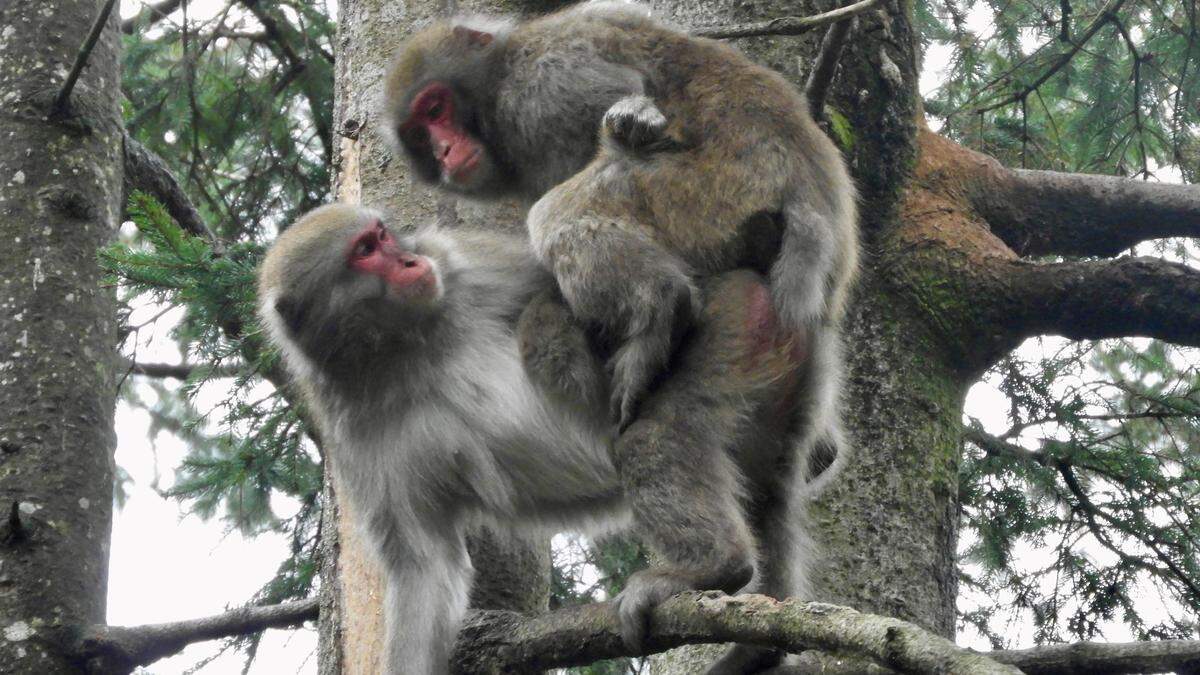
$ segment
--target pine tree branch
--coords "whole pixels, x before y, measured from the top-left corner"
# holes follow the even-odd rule
[[[128,19],[122,21],[121,26],[122,33],[131,35],[140,27],[145,30],[165,19],[183,4],[183,0],[163,0],[157,3],[144,5],[138,13]]]
[[[781,17],[764,21],[726,26],[718,26],[694,29],[690,32],[696,36],[721,39],[776,35],[783,36],[794,36],[856,16],[876,7],[880,0],[862,0],[856,3],[820,14],[802,17],[793,16]]]
[[[979,653],[957,647],[947,640],[901,620],[861,613],[849,608],[790,600],[781,602],[759,595],[728,596],[712,592],[684,594],[668,600],[654,611],[647,647],[641,654],[628,651],[621,641],[611,603],[598,603],[537,615],[497,611],[472,611],[460,634],[453,659],[458,673],[487,673],[581,665],[605,658],[655,653],[680,645],[736,641],[775,646],[795,652],[816,649],[845,655],[869,657],[882,666],[872,671],[910,673],[969,672],[974,674],[1017,673],[1013,666],[1030,675],[1120,674],[1150,672],[1193,672],[1200,663],[1200,640],[1175,640],[1111,644],[1081,643]],[[318,598],[267,606],[245,607],[202,619],[130,627],[97,626],[86,629],[75,650],[92,673],[121,674],[177,653],[191,643],[258,633],[265,629],[295,627],[318,618]]]
[[[1007,326],[1022,337],[1051,334],[1074,339],[1093,339],[1136,336],[1157,338],[1181,345],[1200,346],[1200,271],[1181,264],[1145,257],[1110,260],[1046,264],[1023,261],[1007,261],[996,265],[995,291],[1006,297]]]
[[[759,595],[726,596],[719,592],[681,594],[664,602],[653,611],[645,655],[682,645],[733,641],[775,646],[793,651],[817,649],[867,656],[898,671],[916,673],[1018,673],[1017,669],[994,662],[985,655],[957,647],[948,640],[902,620],[861,613],[848,608],[796,600],[778,601]],[[460,632],[451,669],[463,673],[519,672],[586,664],[599,659],[638,655],[623,647],[611,603],[599,603],[533,616],[497,611],[473,612]]]
[[[206,366],[184,363],[178,364],[156,363],[147,363],[130,361],[126,366],[131,374],[160,379],[172,379],[187,380],[197,368],[205,368]],[[232,377],[241,372],[241,368],[237,366],[222,366],[210,370],[209,375],[213,377]]]
[[[126,133],[124,137],[124,175],[126,199],[133,190],[140,190],[150,194],[163,204],[167,211],[184,230],[196,236],[202,237],[215,244],[216,238],[174,176],[163,159]]]
[[[193,620],[128,627],[114,626],[97,626],[86,630],[76,649],[82,660],[88,662],[89,672],[108,673],[129,673],[137,666],[145,665],[179,652],[189,644],[214,639],[254,634],[266,629],[297,627],[318,617],[318,598],[312,598],[276,605],[243,607],[218,615]]]
[[[1168,184],[1095,175],[1008,169],[989,156],[964,147],[925,129],[919,133],[920,159],[915,176],[917,185],[965,206],[987,223],[989,230],[1019,255],[1113,256],[1140,242],[1167,237],[1200,237],[1200,186]]]
[[[972,202],[996,234],[1021,255],[1047,254],[1113,256],[1142,241],[1167,237],[1200,237],[1200,185],[1181,185],[1126,179],[1117,177],[1029,170],[1008,170],[1006,178],[991,185],[1001,189],[979,189],[972,196]]]
[[[1104,25],[1114,18],[1126,0],[1111,0],[1108,4],[1102,9],[1094,20],[1084,31],[1080,38],[1066,51],[1060,54],[1048,68],[1037,78],[1033,82],[999,101],[978,108],[973,112],[977,114],[993,110],[1020,102],[1036,90],[1069,63]]]
[[[314,65],[297,51],[293,43],[303,40],[303,36],[285,17],[267,7],[259,0],[240,0],[241,4],[250,12],[263,27],[267,37],[265,43],[278,60],[288,65],[288,77],[293,79],[301,73]],[[315,90],[311,84],[305,84],[299,88],[306,98],[313,114],[311,119],[321,143],[327,162],[331,162],[334,153],[330,118],[321,112],[328,106],[328,101],[323,98],[325,91]]]
[[[988,656],[998,661],[1016,666],[1028,675],[1114,675],[1130,673],[1200,673],[1200,640],[1165,640],[1106,644],[1090,642],[1045,646],[1029,649],[988,652]]]
[[[72,91],[80,76],[103,30],[116,3],[116,0],[107,0],[101,8],[90,30],[78,52],[69,72],[54,100],[51,109],[53,113],[58,114],[66,111]]]

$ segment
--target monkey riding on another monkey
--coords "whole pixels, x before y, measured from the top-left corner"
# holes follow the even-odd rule
[[[608,379],[583,330],[560,299],[553,278],[535,261],[523,236],[462,230],[396,235],[373,210],[333,204],[311,212],[282,233],[261,266],[259,292],[261,321],[301,388],[325,440],[338,489],[351,502],[356,521],[378,555],[385,576],[386,672],[390,675],[448,674],[451,648],[468,600],[472,574],[464,533],[474,523],[546,535],[565,529],[599,532],[625,526],[639,508],[618,474],[606,405]],[[706,542],[688,531],[702,527],[729,547],[751,550],[755,541],[740,514],[738,475],[749,476],[751,499],[774,506],[754,511],[768,557],[758,572],[771,588],[786,588],[798,538],[787,536],[781,506],[788,484],[779,463],[790,455],[787,412],[797,388],[791,341],[771,320],[769,292],[759,275],[743,269],[700,280],[707,304],[673,360],[674,373],[646,397],[641,409],[660,426],[642,437],[673,445],[664,457],[692,447],[708,466],[696,476],[692,495],[660,495],[664,500],[692,499],[690,520],[666,547],[684,561],[711,561]],[[751,562],[737,559],[742,569],[674,568],[663,575],[673,589],[678,574],[695,573],[688,583],[734,591],[750,578]],[[747,672],[747,657],[769,652],[734,651],[717,673]],[[730,454],[708,448],[716,441],[729,442]]]
[[[641,643],[649,610],[668,596],[689,589],[739,590],[757,572],[754,588],[778,597],[803,595],[804,532],[787,529],[788,505],[813,493],[816,473],[825,481],[845,459],[838,402],[842,373],[840,325],[858,256],[855,192],[839,152],[812,120],[803,98],[786,79],[721,43],[689,36],[652,20],[641,8],[620,2],[579,5],[526,23],[487,17],[456,18],[427,27],[409,39],[387,73],[384,98],[386,130],[422,180],[453,192],[483,199],[515,194],[532,202],[527,225],[535,256],[553,275],[566,305],[596,344],[606,366],[612,416],[622,431],[613,448],[614,465],[632,515],[634,530],[662,562],[632,576],[617,600],[624,638],[632,647]],[[703,281],[741,266],[758,269],[769,276],[770,298],[743,316],[779,325],[788,340],[798,390],[784,401],[786,453],[754,467],[728,459],[745,457],[740,425],[706,425],[712,406],[692,412],[652,401],[703,400],[703,385],[672,357],[708,301]],[[714,666],[711,672],[754,673],[779,661],[777,652],[739,645]],[[756,481],[771,473],[765,488]]]

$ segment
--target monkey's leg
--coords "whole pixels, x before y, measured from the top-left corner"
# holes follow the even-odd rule
[[[643,234],[649,228],[624,218],[605,215],[605,196],[621,190],[627,178],[620,165],[593,165],[540,199],[531,210],[528,220],[532,243],[539,259],[551,270],[570,309],[584,325],[597,328],[600,338],[617,346],[608,363],[611,373],[611,408],[622,429],[634,419],[638,402],[665,369],[681,337],[690,328],[699,308],[699,295],[684,263]],[[612,206],[620,197],[612,197],[607,206]]]
[[[743,510],[743,475],[733,457],[746,455],[740,444],[758,444],[753,452],[754,472],[772,477],[775,463],[792,445],[780,441],[774,425],[786,425],[787,416],[774,409],[796,383],[789,344],[779,337],[768,290],[757,275],[745,271],[728,273],[705,284],[706,306],[694,332],[690,335],[670,376],[647,398],[638,419],[618,441],[615,448],[615,462],[633,512],[636,531],[664,563],[634,575],[618,600],[623,638],[631,645],[641,644],[647,612],[665,598],[684,590],[713,589],[734,593],[750,582],[755,566],[756,546]]]
[[[777,599],[806,596],[805,572],[813,557],[812,544],[804,527],[802,508],[803,504],[796,493],[793,476],[798,467],[780,468],[786,476],[768,488],[769,492],[755,499],[753,520],[761,554],[758,573],[752,585],[744,591],[764,594]],[[731,647],[706,670],[706,675],[746,675],[763,672],[780,664],[786,654],[780,649],[752,645],[738,644]],[[787,448],[791,450],[796,437],[792,435],[779,438]]]
[[[632,575],[616,601],[623,641],[633,649],[643,643],[649,611],[669,597],[686,590],[720,590],[732,594],[747,584],[753,576],[755,552],[753,537],[740,508],[737,469],[716,441],[727,434],[702,417],[722,413],[694,398],[680,396],[673,402],[691,408],[690,413],[657,411],[634,422],[616,444],[615,460],[633,515],[635,530],[662,562]]]

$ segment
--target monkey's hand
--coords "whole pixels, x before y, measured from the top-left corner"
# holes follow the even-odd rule
[[[557,289],[549,289],[535,296],[522,312],[518,325],[518,339],[523,365],[529,379],[544,393],[568,407],[579,407],[584,411],[601,411],[607,391],[606,378],[599,360],[594,354],[586,333],[564,301]]]
[[[650,98],[640,95],[621,98],[607,110],[603,119],[603,127],[609,138],[622,148],[636,152],[644,152],[664,149],[673,142],[667,135],[666,131],[668,123],[667,119]]]
[[[649,628],[649,615],[652,610],[668,598],[686,591],[696,590],[696,586],[684,577],[661,569],[645,569],[637,572],[630,576],[625,587],[614,600],[616,608],[622,640],[629,649],[637,651],[642,647]]]

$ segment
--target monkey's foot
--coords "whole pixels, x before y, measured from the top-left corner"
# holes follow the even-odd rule
[[[666,573],[660,570],[649,569],[634,573],[629,579],[624,589],[614,598],[623,642],[631,650],[641,649],[649,627],[649,615],[652,609],[668,598],[685,591],[695,590],[695,586],[679,576]]]
[[[655,144],[669,140],[666,135],[667,119],[650,98],[643,96],[630,96],[619,100],[608,109],[603,119],[603,123],[611,138],[625,148],[635,151],[649,150]]]
[[[616,420],[618,433],[622,432],[635,421],[638,406],[648,390],[650,383],[666,366],[661,360],[639,346],[626,345],[616,356],[612,364],[610,410],[611,418]]]

